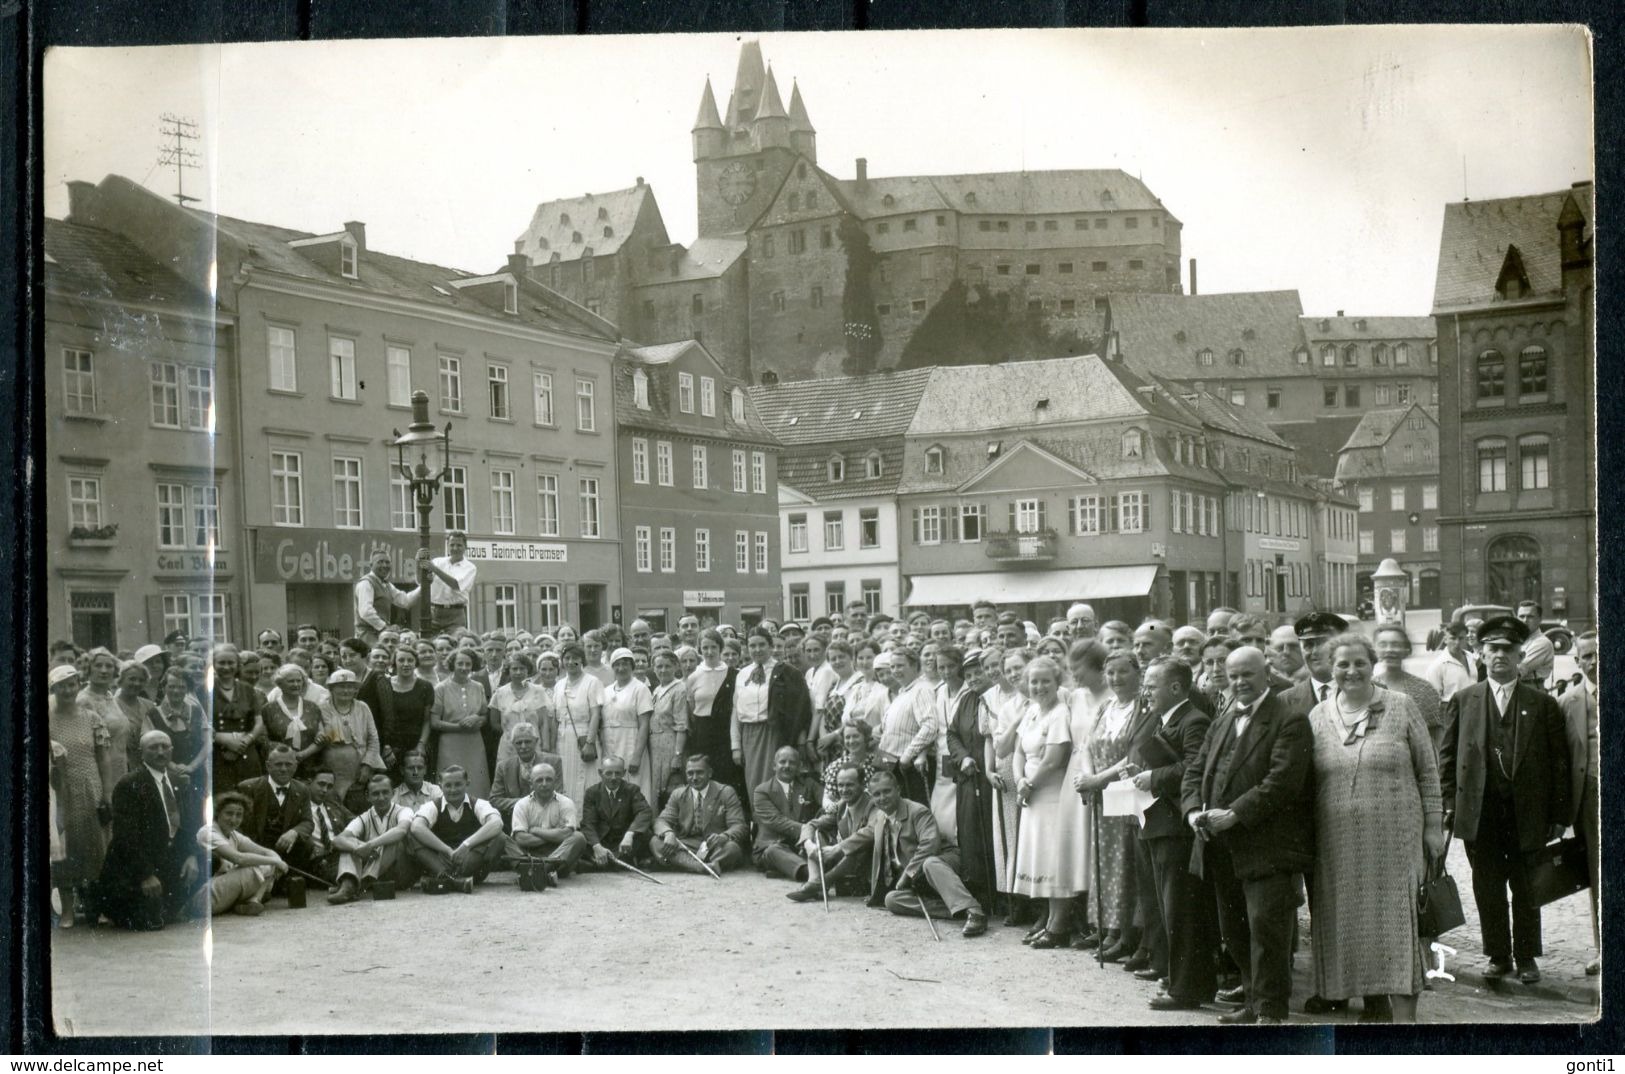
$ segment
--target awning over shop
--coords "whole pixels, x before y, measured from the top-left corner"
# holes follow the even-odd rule
[[[1159,567],[1146,565],[1037,571],[967,573],[913,576],[907,606],[966,605],[983,598],[1002,604],[1054,601],[1082,601],[1123,597],[1142,597],[1148,595]]]

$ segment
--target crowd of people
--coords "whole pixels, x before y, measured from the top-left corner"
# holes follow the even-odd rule
[[[981,600],[965,618],[871,616],[860,602],[812,622],[708,627],[686,614],[669,634],[647,624],[478,634],[454,624],[428,637],[378,617],[361,636],[335,640],[311,625],[260,631],[251,650],[172,635],[127,654],[53,645],[49,678],[51,849],[58,926],[151,929],[201,914],[260,915],[271,897],[324,887],[334,905],[408,889],[473,894],[494,870],[513,870],[527,892],[588,872],[672,869],[712,875],[753,868],[783,879],[794,902],[853,899],[981,936],[997,921],[1035,950],[1076,949],[1164,986],[1150,1006],[1171,1011],[1227,1003],[1222,1023],[1275,1023],[1288,1018],[1294,952],[1307,949],[1314,991],[1300,1008],[1317,1014],[1360,1002],[1363,1020],[1413,1020],[1426,982],[1417,890],[1440,868],[1452,834],[1467,845],[1489,976],[1539,980],[1540,909],[1530,894],[1528,856],[1572,825],[1597,855],[1597,637],[1576,641],[1581,681],[1550,683],[1550,645],[1516,616],[1447,626],[1447,644],[1421,676],[1404,671],[1412,643],[1401,626],[1381,625],[1370,639],[1325,611],[1279,626],[1223,608],[1194,624],[1101,622],[1081,603],[1045,630]],[[1297,934],[1306,901],[1310,936]]]

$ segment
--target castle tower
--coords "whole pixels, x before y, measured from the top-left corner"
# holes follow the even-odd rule
[[[770,66],[766,74],[752,127],[755,144],[759,150],[773,147],[790,148],[791,120],[783,104]]]
[[[692,129],[693,159],[696,163],[703,159],[719,157],[726,151],[726,134],[719,115],[709,77],[706,82],[696,121]]]
[[[816,132],[810,120],[798,87],[793,79],[792,86],[792,95],[789,108],[790,130],[790,143],[793,150],[816,163]]]
[[[796,161],[791,113],[786,111],[774,77],[764,63],[759,43],[751,39],[741,45],[734,83],[725,113],[718,118],[708,83],[693,132],[699,236],[742,236],[761,214]],[[802,137],[811,139],[810,121]]]

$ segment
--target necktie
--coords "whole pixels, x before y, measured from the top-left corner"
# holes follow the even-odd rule
[[[324,853],[331,847],[331,831],[325,806],[318,806],[316,810],[321,832],[321,847]]]
[[[1322,703],[1327,700],[1329,695],[1329,684],[1323,684],[1325,683],[1319,685],[1319,699]]]
[[[160,782],[165,810],[169,836],[172,840],[177,832],[180,824],[177,798],[168,779],[164,778]]]
[[[751,684],[759,686],[766,682],[764,666],[758,664],[754,666],[750,680]]]
[[[691,835],[699,835],[703,829],[704,824],[703,813],[703,806],[704,796],[702,791],[694,791],[694,814],[691,826]]]

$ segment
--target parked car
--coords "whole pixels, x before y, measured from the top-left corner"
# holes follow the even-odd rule
[[[1371,620],[1375,618],[1375,607],[1373,603],[1370,599],[1361,599],[1356,606],[1356,615],[1359,620]]]
[[[1508,606],[1496,604],[1470,604],[1459,607],[1451,614],[1449,622],[1463,624],[1472,619],[1486,620],[1495,616],[1514,615],[1514,610]],[[1543,619],[1541,626],[1542,631],[1552,643],[1555,652],[1560,655],[1570,653],[1573,647],[1574,635],[1564,619]],[[1429,632],[1427,643],[1428,650],[1437,650],[1443,647],[1443,631],[1442,627]]]

